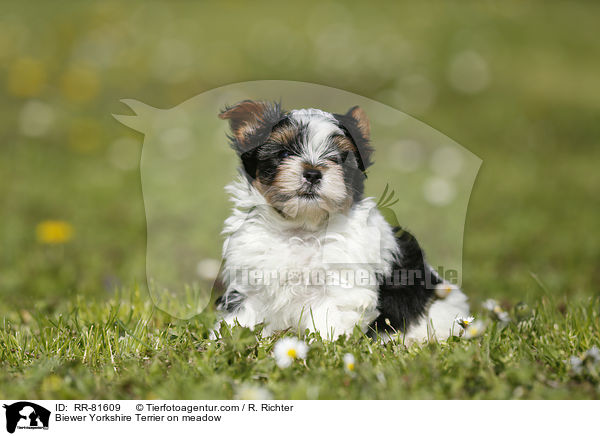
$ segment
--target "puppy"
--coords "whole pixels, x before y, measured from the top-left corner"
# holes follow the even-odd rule
[[[412,235],[387,223],[371,198],[363,198],[364,182],[373,150],[369,143],[370,125],[365,113],[358,105],[342,115],[315,109],[283,110],[278,103],[245,100],[220,112],[220,118],[229,121],[231,132],[229,139],[241,162],[240,177],[226,188],[234,205],[232,215],[225,220],[222,277],[225,292],[216,302],[222,321],[252,328],[258,324],[264,324],[263,335],[286,329],[319,332],[322,338],[332,340],[352,332],[355,327],[386,340],[399,335],[401,340],[420,341],[436,338],[443,339],[453,334],[455,317],[469,314],[467,298],[458,288],[443,281],[425,261],[420,246]]]

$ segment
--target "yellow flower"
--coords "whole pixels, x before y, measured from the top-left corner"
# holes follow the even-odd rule
[[[49,244],[61,244],[71,240],[73,233],[73,229],[71,225],[65,221],[51,220],[47,220],[38,224],[36,228],[37,239],[40,243]]]
[[[46,82],[46,70],[44,64],[40,61],[28,57],[24,57],[16,60],[11,66],[8,72],[7,79],[7,88],[10,94],[20,97],[29,97],[38,95]]]
[[[61,89],[64,96],[69,100],[75,102],[84,102],[93,99],[98,93],[100,86],[100,81],[98,76],[95,71],[87,67],[79,65],[75,65],[70,67],[61,77]]]

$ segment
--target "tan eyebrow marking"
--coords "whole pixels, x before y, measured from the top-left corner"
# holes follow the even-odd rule
[[[344,136],[335,136],[334,138],[333,136],[333,141],[337,146],[340,150],[345,151],[354,152],[357,150],[356,147],[352,141],[348,138]]]
[[[292,142],[296,139],[298,132],[298,128],[293,125],[288,125],[290,126],[285,126],[277,129],[276,131],[272,132],[269,138],[271,141],[282,144],[288,144]]]

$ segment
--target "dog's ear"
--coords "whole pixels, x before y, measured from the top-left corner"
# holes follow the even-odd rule
[[[354,106],[347,111],[345,115],[333,114],[340,126],[350,138],[355,148],[354,152],[357,160],[359,169],[363,172],[372,164],[371,157],[373,150],[369,144],[370,132],[370,125],[369,120],[364,110],[358,106]]]
[[[364,110],[358,106],[353,106],[346,114],[346,116],[350,117],[356,122],[356,126],[361,133],[364,139],[369,140],[370,136],[370,123],[368,118]]]
[[[219,115],[220,118],[229,121],[232,134],[231,138],[233,146],[240,155],[251,150],[261,144],[261,139],[264,140],[269,133],[271,128],[283,117],[280,104],[261,101],[244,100],[232,106],[226,107]]]

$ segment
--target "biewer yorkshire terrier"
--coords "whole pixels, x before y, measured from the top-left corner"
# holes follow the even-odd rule
[[[342,115],[315,109],[283,110],[278,103],[246,100],[225,109],[219,115],[221,119],[228,120],[231,128],[230,143],[241,160],[240,177],[226,188],[234,205],[233,212],[224,225],[223,263],[221,281],[226,291],[216,302],[222,320],[231,325],[238,324],[252,328],[262,323],[264,336],[284,329],[317,332],[325,339],[334,340],[341,335],[352,333],[355,328],[384,340],[399,336],[399,340],[421,341],[434,338],[443,339],[454,334],[456,317],[469,315],[467,299],[460,289],[443,280],[427,262],[417,241],[411,234],[399,228],[392,228],[383,217],[372,198],[363,198],[366,170],[371,166],[370,123],[365,113],[358,105]]]

